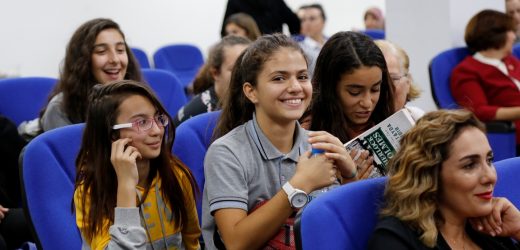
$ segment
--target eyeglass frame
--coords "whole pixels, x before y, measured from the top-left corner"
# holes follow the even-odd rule
[[[408,77],[409,74],[407,73],[405,73],[401,75],[396,76],[398,75],[394,75],[390,74],[390,77],[393,82],[399,82],[402,78],[407,77]]]
[[[112,126],[112,130],[117,130],[125,128],[131,128],[135,126],[136,127],[138,132],[144,132],[149,130],[153,127],[153,123],[154,123],[158,126],[163,128],[169,125],[169,121],[168,116],[164,114],[161,114],[150,118],[139,120],[133,121],[135,122],[117,124]],[[140,128],[138,124],[137,123],[143,121],[151,121],[150,123],[150,127],[145,129]],[[158,121],[159,117],[163,118],[164,122],[160,122]]]

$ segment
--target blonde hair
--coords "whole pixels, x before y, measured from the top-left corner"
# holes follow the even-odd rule
[[[409,57],[405,50],[399,46],[389,41],[385,40],[376,40],[375,42],[377,46],[381,49],[383,53],[389,53],[393,55],[398,59],[400,68],[407,74],[409,75],[410,84],[410,88],[407,94],[406,99],[407,102],[412,101],[416,99],[420,96],[420,90],[414,82],[412,77],[409,74],[409,70],[410,62]]]
[[[459,135],[464,128],[475,127],[482,131],[486,130],[483,123],[478,120],[473,113],[465,110],[440,110],[428,113],[417,121],[416,125],[404,135],[401,141],[401,148],[388,163],[389,175],[388,182],[384,194],[386,203],[381,212],[381,216],[392,216],[396,217],[420,233],[420,239],[427,247],[434,247],[437,241],[438,232],[437,225],[444,221],[438,211],[438,207],[440,184],[440,172],[442,163],[449,158],[449,153],[452,143]]]

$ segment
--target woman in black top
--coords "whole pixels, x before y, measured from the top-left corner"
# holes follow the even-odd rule
[[[400,151],[389,161],[390,176],[385,191],[385,205],[381,213],[382,217],[377,226],[368,245],[369,249],[520,249],[512,239],[520,240],[520,212],[507,198],[493,197],[493,189],[497,180],[496,171],[492,163],[493,155],[485,134],[483,124],[469,111],[449,111],[445,110],[428,113],[402,138]]]

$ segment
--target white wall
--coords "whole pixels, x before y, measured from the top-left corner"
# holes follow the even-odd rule
[[[171,0],[149,0],[145,1],[133,0],[34,0],[8,1],[4,0],[0,9],[0,22],[2,29],[2,34],[0,38],[0,71],[11,75],[30,76],[46,76],[57,77],[59,73],[59,65],[64,56],[66,45],[75,29],[87,20],[98,17],[108,17],[119,23],[125,34],[130,45],[143,48],[150,57],[160,46],[171,43],[186,42],[195,44],[205,52],[209,46],[220,39],[220,30],[227,0],[193,0],[189,1]],[[324,6],[329,20],[326,27],[327,34],[331,35],[337,31],[363,27],[362,16],[365,9],[374,5],[384,9],[384,0],[366,0],[362,1],[350,0],[324,0],[320,1],[286,0],[287,4],[295,10],[301,5],[318,2]]]
[[[171,43],[187,42],[195,44],[206,53],[208,47],[219,39],[220,29],[227,0],[194,0],[190,1],[170,0],[150,0],[146,1],[132,0],[24,0],[22,1],[4,1],[0,10],[0,20],[2,31],[0,38],[0,71],[11,75],[30,76],[45,76],[58,77],[59,65],[64,56],[65,47],[73,31],[81,24],[90,19],[97,17],[110,17],[120,24],[130,45],[143,48],[150,56],[161,46]],[[340,0],[285,0],[294,11],[303,4],[322,3],[328,16],[325,33],[329,35],[341,30],[363,29],[363,13],[368,7],[379,6],[385,14],[386,20],[387,38],[402,46],[409,53],[411,60],[411,72],[422,90],[422,95],[414,104],[428,111],[436,109],[430,90],[428,72],[428,64],[432,57],[441,51],[452,47],[463,46],[463,30],[470,17],[483,8],[504,9],[504,0],[387,0]]]

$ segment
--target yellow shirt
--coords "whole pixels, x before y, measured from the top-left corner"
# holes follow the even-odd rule
[[[150,245],[150,237],[153,244],[153,249],[164,249],[165,241],[169,249],[199,249],[199,238],[201,233],[194,199],[189,199],[189,204],[179,204],[185,205],[188,213],[188,221],[184,223],[184,227],[181,230],[175,221],[170,222],[171,210],[164,201],[160,192],[161,181],[158,175],[152,182],[149,192],[142,206],[143,210],[141,216],[137,213],[133,213],[133,216],[138,216],[142,226],[133,226],[129,225],[128,229],[130,233],[121,232],[121,227],[127,226],[123,220],[119,227],[116,220],[113,225],[109,225],[108,219],[104,223],[106,228],[99,234],[94,236],[91,242],[85,242],[92,249],[104,249],[110,245],[117,244],[114,242],[124,242],[126,235],[138,235],[142,236],[143,232],[146,233],[148,241],[146,245]],[[82,233],[84,228],[81,201],[83,193],[83,189],[81,185],[74,193],[74,201],[76,209],[76,220],[78,227]],[[186,175],[178,169],[176,173],[181,182],[182,187],[187,197],[193,197],[190,183]],[[144,189],[140,187],[136,187],[141,197],[144,195]],[[86,206],[90,205],[89,200],[86,200]],[[160,210],[163,222],[160,219],[159,212]],[[112,237],[118,238],[114,241]],[[131,220],[138,220],[135,217]],[[146,225],[143,224],[143,217]],[[138,211],[138,207],[133,210]],[[159,191],[156,195],[156,190]],[[84,241],[87,239],[83,237]]]

